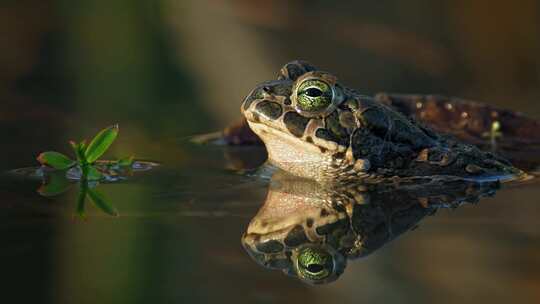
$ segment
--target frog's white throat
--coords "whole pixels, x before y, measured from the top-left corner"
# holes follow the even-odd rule
[[[288,133],[256,122],[248,121],[250,127],[262,140],[265,144],[268,154],[268,158],[270,163],[297,176],[318,180],[321,179],[330,172],[335,170],[336,165],[336,159],[331,156],[337,151],[327,150]]]

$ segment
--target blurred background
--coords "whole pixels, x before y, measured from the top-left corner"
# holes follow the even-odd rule
[[[62,199],[67,202],[43,201],[30,186],[0,189],[3,201],[0,231],[5,237],[2,253],[3,286],[14,299],[52,303],[76,303],[195,302],[208,301],[262,303],[292,301],[329,302],[385,301],[462,303],[479,301],[531,303],[540,302],[540,233],[537,228],[538,206],[529,206],[526,212],[517,212],[503,203],[539,196],[537,188],[526,192],[508,192],[493,204],[502,208],[489,216],[486,209],[468,209],[431,220],[431,230],[418,233],[414,242],[391,246],[381,257],[352,265],[342,280],[324,288],[309,287],[277,273],[265,273],[241,250],[238,238],[264,198],[265,188],[241,189],[243,197],[231,199],[218,195],[206,198],[208,213],[219,203],[239,208],[233,216],[202,218],[147,215],[177,211],[177,203],[191,202],[189,191],[207,191],[208,177],[193,178],[201,164],[219,163],[219,150],[202,156],[178,143],[189,136],[219,130],[239,118],[239,102],[259,82],[275,78],[282,64],[294,59],[303,59],[338,76],[345,84],[367,95],[382,92],[431,94],[436,93],[486,102],[540,118],[540,2],[535,0],[507,1],[479,0],[339,1],[317,0],[164,0],[160,1],[98,0],[4,0],[0,5],[0,134],[3,138],[0,169],[4,170],[33,165],[37,154],[45,149],[67,152],[66,140],[88,137],[107,125],[118,122],[123,130],[110,155],[134,151],[137,157],[158,160],[176,170],[142,184],[124,184],[114,189],[102,186],[126,216],[118,220],[98,217],[90,224],[73,224],[70,218],[73,193]],[[447,227],[461,212],[460,229],[448,231]],[[512,220],[505,215],[515,213]]]
[[[14,107],[19,104],[53,105],[66,113],[85,113],[80,119],[125,120],[145,129],[180,134],[217,129],[239,117],[238,104],[256,83],[275,77],[281,65],[293,59],[303,59],[338,75],[344,82],[366,94],[382,91],[406,93],[439,93],[482,101],[526,112],[538,117],[540,89],[540,4],[533,0],[521,0],[519,5],[498,1],[390,1],[374,4],[367,1],[219,1],[109,1],[89,0],[77,1],[2,1],[1,11],[0,90],[2,104]]]

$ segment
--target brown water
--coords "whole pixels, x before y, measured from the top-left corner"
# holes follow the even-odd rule
[[[0,10],[0,172],[37,165],[35,158],[42,151],[52,150],[69,153],[68,140],[89,137],[110,124],[120,123],[121,133],[106,159],[134,154],[137,158],[161,162],[161,167],[119,183],[99,185],[99,189],[118,210],[120,217],[110,217],[88,203],[86,221],[75,217],[77,186],[57,197],[45,198],[36,192],[41,182],[0,175],[0,298],[2,303],[337,303],[540,303],[540,187],[537,181],[500,189],[495,196],[452,210],[439,210],[435,216],[425,218],[416,230],[407,233],[366,258],[351,262],[339,280],[328,285],[312,286],[257,265],[243,249],[239,239],[265,199],[268,181],[236,171],[244,162],[230,157],[222,147],[192,145],[187,137],[221,129],[240,116],[239,103],[257,83],[274,78],[283,63],[302,58],[336,75],[346,84],[367,95],[381,91],[460,96],[516,110],[540,118],[539,1],[528,0],[515,4],[487,0],[401,1],[237,1],[90,1],[31,0],[6,2]],[[260,150],[243,149],[241,159],[259,155]]]
[[[241,246],[240,239],[249,222],[265,199],[268,180],[241,174],[226,168],[231,165],[224,157],[224,147],[192,145],[182,140],[162,142],[162,149],[180,148],[188,152],[176,163],[163,162],[159,168],[123,182],[98,186],[120,213],[119,217],[108,216],[90,204],[87,208],[87,218],[83,220],[75,216],[77,187],[59,197],[43,198],[35,192],[41,182],[18,179],[4,174],[0,184],[0,193],[2,197],[0,231],[3,241],[1,254],[3,297],[20,302],[70,303],[207,302],[252,303],[293,303],[298,301],[351,303],[368,302],[432,303],[477,302],[505,303],[511,301],[519,303],[534,303],[539,299],[540,265],[540,229],[538,224],[540,187],[535,182],[504,188],[493,197],[482,199],[478,205],[465,205],[455,210],[440,210],[437,214],[422,221],[419,228],[405,234],[366,258],[353,261],[339,280],[324,286],[311,286],[276,271],[268,271],[254,263]],[[244,153],[260,153],[260,150],[245,148]],[[25,150],[21,149],[21,159],[27,158]]]

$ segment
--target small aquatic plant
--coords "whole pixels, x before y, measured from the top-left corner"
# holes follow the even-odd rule
[[[109,148],[118,136],[119,128],[117,124],[101,130],[87,145],[87,140],[85,139],[78,143],[74,141],[69,141],[75,155],[75,160],[61,153],[53,151],[43,152],[36,158],[42,165],[53,168],[57,170],[66,170],[77,167],[80,171],[80,178],[90,180],[100,180],[106,177],[110,168],[129,168],[133,163],[133,156],[113,161],[104,161],[98,162],[98,160]]]
[[[81,217],[85,217],[85,203],[87,196],[101,210],[107,214],[114,216],[119,214],[112,205],[107,201],[106,197],[95,189],[101,180],[113,180],[118,175],[118,171],[124,169],[131,169],[134,162],[133,156],[127,158],[111,161],[97,161],[109,148],[118,136],[119,128],[117,124],[100,131],[87,145],[86,139],[80,142],[70,141],[70,144],[74,152],[76,159],[72,159],[61,153],[53,151],[43,152],[36,158],[43,166],[50,167],[57,171],[48,174],[47,182],[42,185],[38,191],[42,196],[56,196],[68,190],[71,184],[66,176],[63,172],[75,171],[74,175],[78,177],[80,187],[77,202],[76,213]]]
[[[43,197],[54,197],[65,193],[77,183],[78,191],[76,206],[76,212],[81,218],[85,218],[85,206],[86,198],[89,197],[96,207],[108,215],[117,216],[117,212],[113,205],[109,203],[105,195],[96,190],[101,183],[111,183],[125,180],[139,172],[148,171],[160,165],[156,162],[139,160],[134,160],[133,156],[116,160],[99,160],[106,152],[118,136],[119,128],[117,124],[100,131],[88,144],[86,139],[79,142],[69,141],[76,157],[73,159],[59,152],[49,151],[41,153],[37,158],[41,165],[39,168],[31,167],[11,170],[11,173],[32,179],[39,179],[42,183],[36,191]]]

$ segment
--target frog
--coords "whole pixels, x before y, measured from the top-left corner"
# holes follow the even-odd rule
[[[270,270],[279,270],[310,285],[328,284],[335,281],[344,273],[349,261],[358,260],[368,257],[399,237],[418,228],[421,221],[427,217],[435,215],[438,210],[449,208],[455,209],[463,205],[477,203],[484,197],[494,195],[501,185],[496,182],[479,183],[463,182],[447,184],[443,187],[435,184],[411,184],[400,188],[388,187],[381,184],[364,185],[360,184],[323,184],[311,179],[297,177],[279,169],[272,176],[265,202],[250,222],[243,235],[241,241],[245,250],[256,263]]]
[[[510,162],[494,153],[481,150],[476,146],[462,142],[451,136],[439,133],[409,116],[404,115],[378,98],[367,96],[342,84],[333,74],[319,69],[306,61],[296,60],[283,65],[276,79],[259,83],[244,99],[240,109],[251,130],[263,141],[267,151],[269,164],[297,176],[327,183],[349,181],[353,182],[394,184],[457,180],[483,182],[488,181],[511,181],[526,175],[523,171],[513,166]]]

